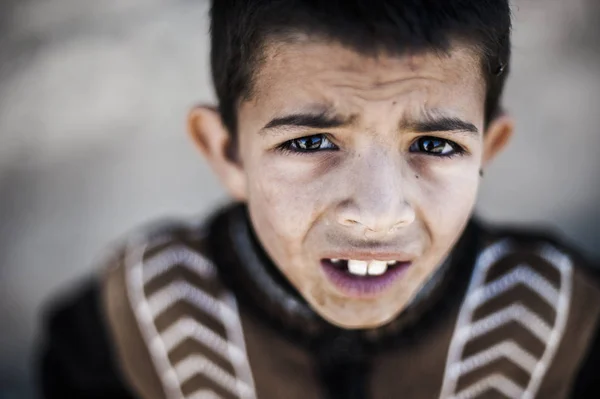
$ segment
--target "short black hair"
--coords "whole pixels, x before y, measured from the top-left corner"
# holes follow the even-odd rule
[[[253,79],[267,40],[282,38],[297,33],[304,33],[335,41],[364,54],[375,54],[382,50],[396,54],[408,51],[448,51],[452,40],[459,40],[474,46],[480,54],[482,70],[486,83],[485,116],[486,124],[501,112],[500,101],[510,61],[510,46],[511,14],[509,0],[212,0],[211,15],[211,62],[212,74],[223,122],[231,134],[237,133],[237,114],[239,102],[252,96]]]

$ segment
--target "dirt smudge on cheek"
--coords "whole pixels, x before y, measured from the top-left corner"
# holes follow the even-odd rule
[[[309,292],[315,303],[320,307],[324,307],[328,304],[327,303],[326,295],[324,291],[317,283],[313,281],[310,288]]]
[[[419,155],[409,154],[408,163],[411,169],[414,174],[415,179],[419,179],[428,180],[432,179],[434,177],[430,166],[427,157],[422,155]]]
[[[341,157],[335,152],[330,152],[318,160],[315,164],[311,172],[311,178],[314,179],[321,177],[329,173],[339,166],[342,161]]]

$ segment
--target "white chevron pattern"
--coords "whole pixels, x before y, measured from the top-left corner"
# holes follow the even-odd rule
[[[218,299],[183,279],[176,280],[161,288],[147,298],[144,290],[145,284],[159,277],[177,265],[181,265],[205,280],[210,281],[216,276],[216,270],[213,264],[197,252],[183,245],[173,245],[166,248],[146,261],[143,260],[148,245],[132,243],[128,249],[125,261],[127,289],[131,306],[159,376],[162,382],[168,399],[221,399],[214,391],[204,388],[185,397],[181,388],[184,383],[196,375],[202,375],[240,399],[256,399],[253,379],[246,353],[242,328],[235,299],[232,295],[223,292]],[[227,332],[227,340],[201,324],[190,315],[184,316],[165,329],[162,333],[156,329],[155,319],[181,300],[202,311],[217,321],[223,324]],[[168,354],[186,339],[196,340],[218,355],[231,363],[237,375],[233,375],[199,353],[192,353],[173,366]]]
[[[476,398],[490,389],[494,389],[510,399],[520,399],[524,397],[524,390],[511,380],[500,374],[495,374],[474,384],[451,398],[454,399],[467,399]]]
[[[548,280],[528,265],[524,264],[519,265],[490,282],[486,283],[488,272],[497,262],[511,253],[512,244],[507,240],[497,242],[483,251],[477,261],[466,296],[461,308],[448,354],[444,379],[439,399],[475,399],[491,389],[495,390],[510,398],[521,399],[533,399],[562,338],[568,316],[571,297],[572,275],[572,263],[568,257],[553,247],[547,246],[540,248],[537,255],[560,273],[560,285],[558,289]],[[465,359],[463,353],[464,349],[468,342],[507,325],[512,322],[518,323],[533,334],[546,346],[541,358],[537,358],[520,346],[508,335],[505,340],[482,350]],[[524,304],[517,301],[478,320],[473,320],[474,311],[489,301],[503,294],[520,284],[540,297],[557,312],[553,326]],[[464,375],[477,370],[501,358],[508,359],[528,373],[530,377],[527,386],[520,386],[505,375],[497,373],[485,376],[460,392],[456,391],[459,378]]]
[[[165,346],[168,352],[172,350],[185,340],[189,338],[193,339],[201,343],[221,356],[225,358],[231,356],[233,360],[238,361],[244,358],[242,351],[236,346],[229,341],[225,340],[220,336],[190,317],[183,317],[173,324],[161,334]]]
[[[175,365],[175,371],[180,381],[184,383],[197,374],[203,375],[219,384],[222,387],[235,395],[247,396],[251,388],[244,382],[233,376],[205,357],[196,353],[187,357]]]
[[[195,306],[218,320],[224,312],[226,317],[235,317],[232,310],[226,305],[219,300],[211,296],[185,280],[178,280],[172,282],[168,285],[155,293],[147,299],[150,309],[152,309],[152,317],[155,318],[179,301],[184,301]]]
[[[536,314],[522,304],[516,303],[491,314],[467,326],[462,327],[458,332],[458,339],[466,341],[485,334],[512,321],[517,322],[534,334],[544,343],[550,338],[552,328]]]
[[[216,276],[216,271],[213,265],[202,256],[184,245],[178,244],[168,248],[168,250],[164,250],[147,260],[146,259],[144,270],[144,284],[146,284],[154,279],[170,270],[176,265],[181,265],[193,272],[206,279],[212,279]]]
[[[555,308],[558,302],[559,293],[547,280],[528,266],[522,265],[505,275],[488,284],[483,287],[477,289],[474,293],[469,296],[470,305],[476,307],[486,302],[520,284],[526,285],[546,301],[551,306]]]
[[[537,359],[527,351],[513,341],[504,341],[496,345],[478,353],[458,363],[454,364],[450,370],[451,375],[460,376],[487,365],[494,361],[502,358],[506,358],[518,365],[527,372],[532,373],[537,363]]]
[[[190,395],[189,395],[187,399],[220,399],[222,398],[213,391],[209,390],[202,389]]]

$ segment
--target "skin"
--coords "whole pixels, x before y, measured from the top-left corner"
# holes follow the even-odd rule
[[[504,115],[491,122],[484,133],[484,108],[485,86],[477,54],[465,45],[455,44],[446,56],[432,53],[365,56],[335,43],[317,40],[300,40],[293,43],[271,43],[257,72],[251,98],[240,103],[238,116],[237,157],[230,157],[232,141],[215,109],[200,106],[190,113],[189,130],[199,147],[232,195],[248,205],[253,226],[262,245],[275,264],[318,314],[335,325],[349,329],[378,327],[397,317],[447,257],[461,234],[473,210],[480,181],[479,171],[504,147],[513,130],[512,121]],[[413,262],[404,274],[382,293],[368,297],[356,297],[342,292],[324,276],[320,259],[355,251],[396,253],[398,259]],[[266,128],[269,122],[297,114],[320,115],[346,122],[338,126],[318,127],[286,125]],[[289,147],[307,142],[295,139],[318,134],[324,150],[300,153],[289,151]],[[426,137],[438,138],[439,147],[460,149],[455,155],[442,157],[421,150]],[[437,124],[434,131],[424,122],[445,120],[463,121],[462,125]]]

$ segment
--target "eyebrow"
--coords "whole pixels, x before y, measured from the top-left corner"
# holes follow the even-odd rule
[[[413,120],[401,123],[401,128],[414,131],[420,133],[447,132],[460,131],[478,134],[479,130],[473,123],[465,121],[459,118],[441,115],[428,114],[421,120]]]
[[[327,129],[347,126],[353,123],[356,119],[356,115],[347,117],[325,110],[317,112],[305,112],[295,113],[275,118],[270,121],[260,130],[260,134],[264,134],[270,130],[306,128],[321,129]],[[480,133],[478,129],[473,123],[465,121],[460,118],[437,114],[434,112],[428,112],[419,119],[401,122],[400,126],[401,130],[411,130],[418,133],[449,132],[461,131],[476,134]]]
[[[266,124],[259,132],[263,135],[266,131],[274,129],[286,129],[305,128],[324,129],[341,127],[349,125],[355,120],[355,116],[347,117],[326,111],[322,111],[318,112],[312,112],[296,113],[275,118]]]

